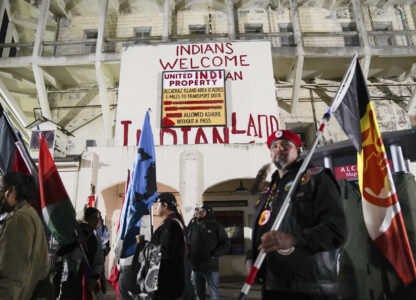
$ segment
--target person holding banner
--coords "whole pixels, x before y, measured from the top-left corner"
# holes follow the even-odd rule
[[[64,268],[61,283],[60,299],[63,300],[83,299],[83,294],[93,293],[96,294],[100,292],[101,288],[100,275],[104,267],[104,254],[100,240],[96,236],[94,232],[98,224],[100,216],[99,210],[93,207],[87,207],[84,212],[83,221],[77,222],[76,229],[77,234],[76,241],[63,246],[58,250],[57,255],[64,256]]]
[[[257,203],[252,234],[252,257],[248,257],[248,264],[253,261],[262,249],[267,253],[263,267],[259,269],[258,277],[262,283],[262,299],[294,299],[298,300],[307,299],[337,299],[337,266],[338,248],[345,242],[347,233],[346,221],[342,206],[339,188],[330,170],[322,168],[311,168],[305,172],[279,229],[271,231],[271,227],[294,180],[302,162],[299,157],[301,141],[298,135],[288,130],[277,130],[269,136],[267,142],[272,160],[278,170],[273,174],[270,184]]]
[[[45,233],[42,223],[36,211],[27,202],[32,196],[36,188],[34,180],[32,176],[17,172],[13,172],[1,177],[0,188],[0,299],[6,299],[10,300],[19,299],[49,299],[53,298],[53,287],[49,272],[48,251]]]

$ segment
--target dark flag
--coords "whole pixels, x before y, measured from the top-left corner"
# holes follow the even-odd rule
[[[36,183],[38,182],[37,168],[30,156],[28,151],[20,137],[13,128],[9,119],[6,113],[0,104],[0,176],[12,172],[21,172],[30,175],[32,175]],[[39,193],[35,193],[34,198],[29,202],[36,210],[40,211]]]
[[[365,79],[357,59],[355,59],[354,73],[344,97],[339,107],[334,113],[339,123],[352,142],[357,151],[357,162],[364,219],[369,235],[379,249],[390,262],[405,285],[416,279],[416,269],[403,220],[400,206],[388,162],[376,117],[370,98]]]
[[[3,109],[0,104],[0,175],[6,174],[20,168],[26,168],[25,173],[29,172],[19,152],[16,148],[17,137],[12,128]],[[17,165],[15,169],[15,167],[15,161]]]

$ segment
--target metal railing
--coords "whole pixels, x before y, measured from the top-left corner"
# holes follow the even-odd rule
[[[350,46],[363,47],[362,38],[357,31],[349,31],[345,32],[302,32],[302,40],[305,47],[336,47],[340,48]],[[88,54],[95,53],[96,39],[85,39],[83,40],[47,41],[42,42],[43,49],[42,56],[66,56]],[[416,30],[399,30],[395,31],[367,31],[370,46],[375,48],[392,47],[402,48],[403,47],[414,47],[416,44]],[[292,32],[275,32],[271,33],[239,33],[235,36],[237,40],[270,40],[273,48],[279,48],[296,47],[294,36]],[[120,53],[123,46],[142,44],[155,44],[162,43],[162,36],[149,36],[145,37],[105,37],[103,53]],[[209,42],[228,41],[228,34],[193,34],[191,35],[175,35],[169,36],[169,42]],[[0,43],[0,52],[3,53],[3,49],[14,49],[16,56],[30,56],[35,42],[20,42],[18,43]]]

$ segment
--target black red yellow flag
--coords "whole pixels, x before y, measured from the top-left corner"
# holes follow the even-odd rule
[[[400,206],[391,173],[376,117],[369,95],[365,79],[357,60],[355,66],[354,75],[339,107],[334,113],[339,123],[352,142],[357,151],[357,163],[364,218],[369,235],[383,254],[390,262],[405,285],[416,279],[416,268],[404,224]]]

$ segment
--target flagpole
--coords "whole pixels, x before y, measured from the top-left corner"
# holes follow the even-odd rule
[[[153,206],[152,204],[149,210],[150,218],[150,240],[153,236],[154,229],[153,222],[154,222],[153,219]],[[148,113],[152,112],[151,108],[149,106],[148,110]]]
[[[153,236],[153,232],[154,228],[153,223],[153,205],[152,205],[149,210],[150,216],[150,238],[154,237]]]
[[[312,146],[302,163],[295,178],[291,187],[273,224],[269,231],[278,230],[283,219],[289,207],[293,195],[297,189],[304,172],[306,169],[317,146],[323,135],[323,131],[333,112],[337,109],[345,94],[354,74],[353,70],[357,62],[357,58],[358,54],[355,52],[348,69],[343,78],[336,94],[334,97],[330,107],[327,112],[323,115],[320,126],[316,134],[316,136]],[[257,257],[253,266],[243,286],[237,299],[241,300],[245,299],[258,272],[266,256],[266,252],[262,249]]]
[[[91,270],[91,266],[87,257],[84,249],[81,243],[78,238],[79,238],[79,235],[77,229],[75,229],[74,232],[76,237],[76,241],[79,247],[86,264],[89,270]]]

